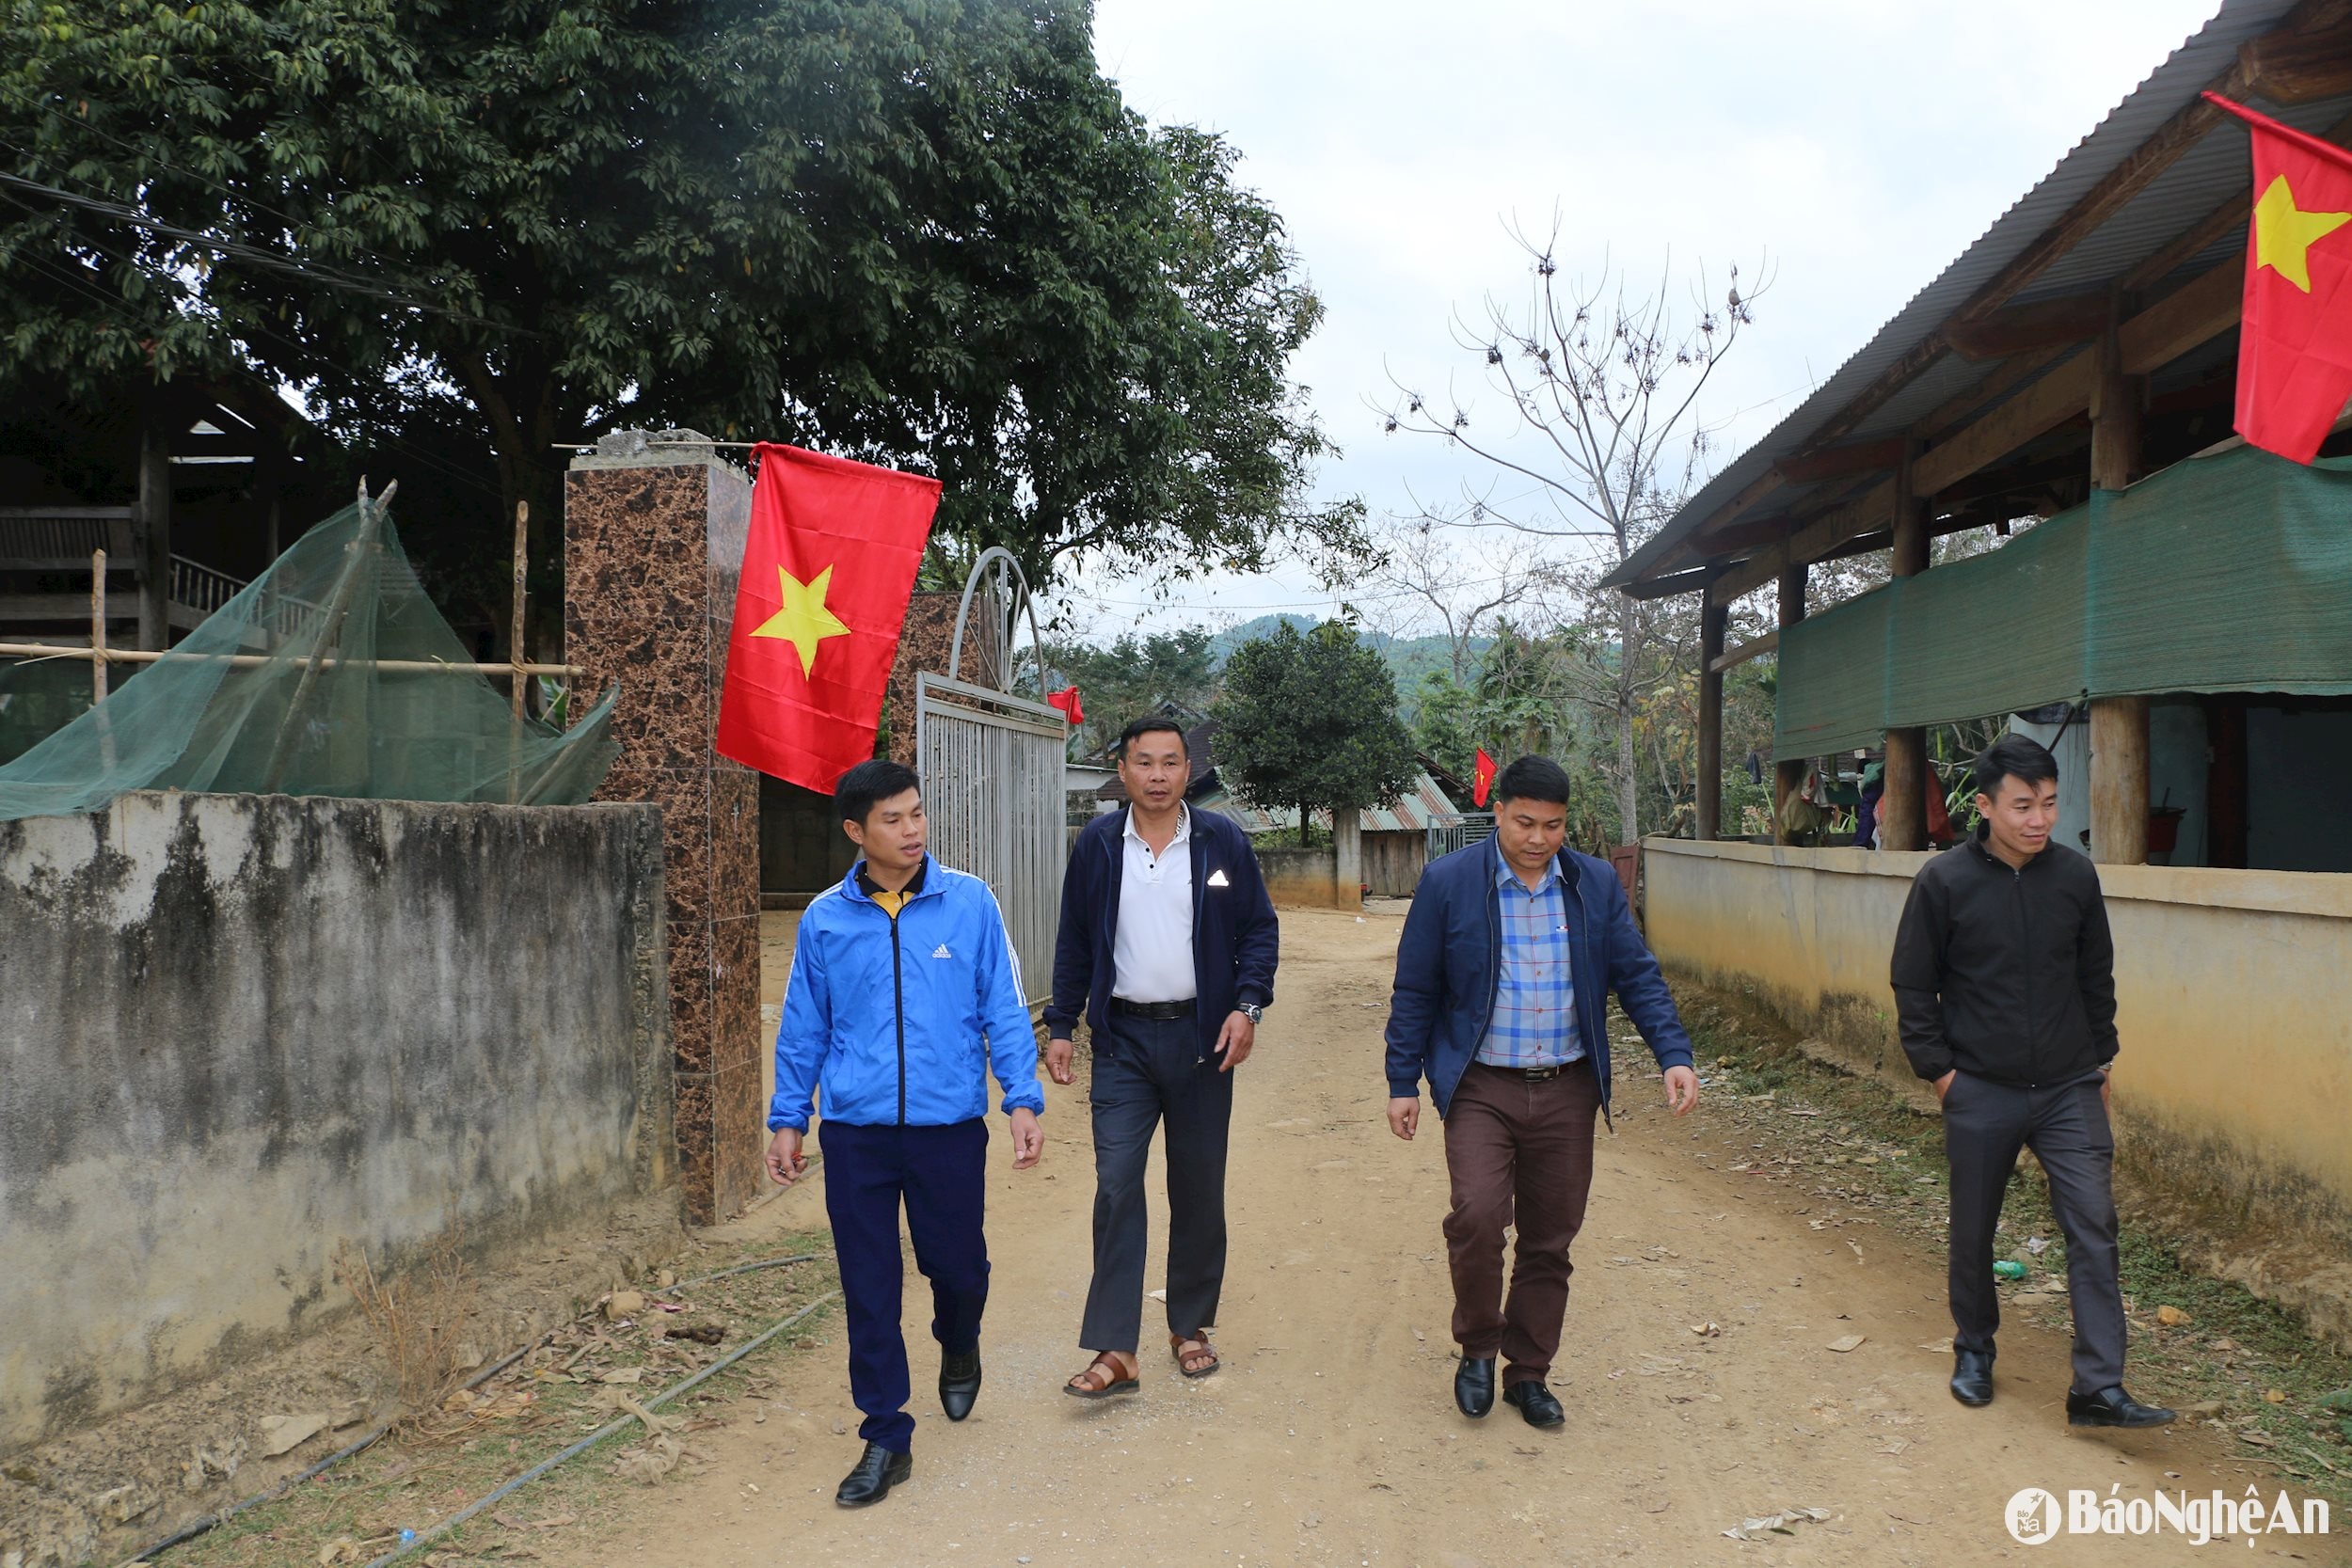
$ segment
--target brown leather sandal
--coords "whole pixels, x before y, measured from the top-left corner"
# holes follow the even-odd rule
[[[1196,1330],[1194,1336],[1188,1338],[1171,1333],[1169,1337],[1172,1355],[1182,1374],[1189,1380],[1214,1375],[1221,1368],[1221,1359],[1208,1339],[1205,1331]],[[1193,1362],[1206,1362],[1196,1368]]]
[[[1139,1391],[1139,1369],[1131,1354],[1105,1351],[1099,1353],[1087,1368],[1065,1384],[1063,1391],[1073,1397],[1089,1400],[1098,1400]]]

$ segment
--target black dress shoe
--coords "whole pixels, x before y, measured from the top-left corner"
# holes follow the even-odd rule
[[[1562,1404],[1541,1379],[1528,1379],[1511,1384],[1503,1392],[1504,1401],[1519,1409],[1528,1425],[1541,1429],[1556,1428],[1565,1424],[1565,1417]]]
[[[1981,1407],[1989,1404],[1993,1398],[1992,1373],[1994,1359],[1993,1353],[1962,1349],[1955,1352],[1955,1369],[1949,1385],[1954,1398],[1964,1405]]]
[[[853,1508],[867,1506],[884,1499],[893,1487],[907,1481],[912,1473],[911,1453],[894,1452],[869,1441],[860,1461],[844,1480],[836,1492],[836,1501],[841,1507]]]
[[[970,1414],[981,1386],[982,1367],[977,1348],[964,1354],[943,1355],[938,1386],[943,1410],[951,1421],[961,1421]]]
[[[2120,1384],[2091,1395],[2070,1390],[2066,1402],[2068,1421],[2072,1427],[2142,1428],[2173,1424],[2177,1418],[2173,1410],[2145,1405],[2136,1402]]]
[[[1460,1412],[1470,1418],[1482,1418],[1490,1412],[1494,1401],[1496,1362],[1494,1357],[1473,1358],[1464,1356],[1458,1362],[1454,1384],[1454,1397]]]

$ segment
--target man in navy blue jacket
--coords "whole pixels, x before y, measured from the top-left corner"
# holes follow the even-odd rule
[[[1503,1398],[1539,1429],[1564,1425],[1565,1412],[1546,1383],[1561,1340],[1571,1270],[1569,1248],[1581,1225],[1591,1181],[1596,1115],[1606,1118],[1612,1082],[1605,1016],[1612,990],[1661,1067],[1668,1104],[1680,1117],[1698,1100],[1692,1046],[1614,872],[1605,862],[1565,849],[1568,777],[1549,758],[1521,756],[1498,777],[1495,837],[1441,858],[1423,871],[1402,934],[1386,1042],[1390,1128],[1404,1140],[1416,1135],[1423,1077],[1443,1123],[1452,1207],[1444,1225],[1455,1300],[1452,1333],[1461,1348],[1454,1396],[1464,1415],[1481,1418],[1492,1408],[1497,1355],[1506,1360]],[[1505,1231],[1515,1224],[1518,1233],[1507,1300],[1502,1269]]]
[[[1073,1082],[1072,1036],[1082,1009],[1091,1030],[1093,1067],[1090,1094],[1098,1183],[1093,1214],[1094,1266],[1080,1338],[1096,1358],[1064,1386],[1075,1398],[1099,1399],[1136,1391],[1147,1223],[1143,1181],[1152,1132],[1164,1121],[1169,1222],[1166,1289],[1170,1350],[1180,1372],[1194,1379],[1213,1374],[1221,1363],[1206,1334],[1216,1321],[1226,1260],[1224,1186],[1234,1069],[1248,1057],[1263,1008],[1272,1002],[1279,942],[1276,917],[1248,838],[1231,819],[1185,804],[1190,768],[1186,739],[1173,721],[1155,716],[1133,721],[1121,736],[1119,768],[1131,805],[1089,822],[1073,846],[1065,880],[1048,1026],[1047,1069],[1057,1084]]]
[[[950,1421],[968,1416],[982,1383],[978,1341],[990,1272],[983,1229],[988,1071],[993,1069],[1009,1119],[1016,1170],[1035,1166],[1041,1151],[1036,1041],[1003,916],[987,883],[931,859],[916,774],[900,764],[878,759],[853,767],[836,785],[836,810],[863,855],[841,882],[814,898],[799,924],[778,1038],[767,1170],[787,1187],[806,1169],[803,1147],[816,1092],[821,1087],[826,1206],[838,1262],[848,1330],[851,1396],[863,1414],[864,1454],[835,1494],[843,1507],[874,1504],[912,1474],[908,1357],[900,1327],[903,1285],[899,1216],[903,1202],[917,1266],[932,1287],[933,1334],[942,1348],[939,1397]]]

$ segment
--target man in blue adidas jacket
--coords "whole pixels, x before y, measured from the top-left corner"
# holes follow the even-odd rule
[[[841,882],[814,899],[800,922],[778,1038],[767,1169],[787,1186],[806,1169],[802,1148],[815,1093],[821,1089],[825,1192],[848,1323],[851,1396],[864,1415],[865,1453],[835,1494],[843,1507],[875,1503],[911,1475],[910,1373],[900,1324],[903,1285],[898,1214],[903,1202],[918,1267],[931,1284],[943,1409],[952,1421],[968,1416],[981,1383],[978,1337],[990,1277],[983,1222],[988,1069],[993,1068],[1009,1120],[1016,1170],[1035,1166],[1042,1150],[1036,1041],[1002,913],[986,883],[930,858],[917,775],[900,764],[877,759],[853,767],[836,785],[835,807],[863,857]]]
[[[1434,861],[1421,877],[1400,942],[1387,1040],[1388,1122],[1400,1139],[1416,1135],[1423,1078],[1444,1124],[1451,1205],[1444,1227],[1455,1299],[1452,1331],[1462,1351],[1454,1381],[1457,1408],[1476,1419],[1492,1408],[1497,1355],[1505,1359],[1503,1398],[1534,1427],[1559,1428],[1566,1417],[1546,1381],[1561,1342],[1571,1267],[1568,1251],[1582,1223],[1592,1176],[1596,1116],[1606,1118],[1612,1085],[1606,1004],[1613,990],[1659,1063],[1671,1110],[1685,1115],[1699,1098],[1692,1047],[1659,967],[1635,925],[1620,881],[1607,863],[1565,848],[1568,777],[1549,758],[1521,756],[1498,777],[1494,838]],[[1516,1225],[1518,1241],[1506,1298],[1503,1273],[1505,1231]]]

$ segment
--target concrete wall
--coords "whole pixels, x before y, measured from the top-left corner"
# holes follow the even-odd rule
[[[2116,942],[2121,1050],[2113,1094],[2122,1162],[2217,1218],[2265,1227],[2336,1249],[2352,1241],[2352,877],[2111,864],[2100,868]],[[1749,998],[1859,1066],[1907,1081],[1888,981],[1893,933],[1914,873],[1926,856],[1850,849],[1801,849],[1652,838],[1645,842],[1646,930],[1669,971]]]
[[[1360,909],[1359,888],[1351,886],[1343,895],[1337,881],[1335,852],[1328,847],[1317,849],[1257,847],[1256,851],[1271,899],[1277,906]]]
[[[140,794],[94,816],[0,823],[0,1451],[85,1421],[285,1338],[345,1302],[330,1277],[337,1243],[348,1240],[394,1266],[458,1217],[469,1245],[485,1248],[598,1214],[614,1196],[673,1181],[660,815],[648,806],[510,808],[239,796]]]

